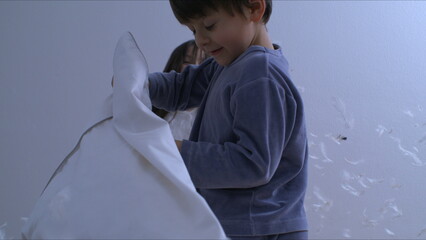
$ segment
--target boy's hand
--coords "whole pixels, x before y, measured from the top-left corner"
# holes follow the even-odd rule
[[[175,140],[176,145],[180,153],[180,150],[181,152],[182,141],[178,140]]]

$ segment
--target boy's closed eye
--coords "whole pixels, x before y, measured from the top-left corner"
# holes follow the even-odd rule
[[[210,31],[211,31],[215,29],[216,25],[216,23],[211,23],[213,24],[209,24],[203,27],[207,30]],[[195,35],[196,34],[196,30],[194,28],[190,27],[189,26],[189,30]]]
[[[207,26],[205,26],[206,30],[211,31],[215,29],[213,28],[217,25],[215,23],[213,24],[211,24]]]

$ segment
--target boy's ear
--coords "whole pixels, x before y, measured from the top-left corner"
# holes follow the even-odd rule
[[[265,12],[266,4],[265,5],[265,0],[249,0],[250,8],[250,20],[254,22],[258,22],[261,21]]]

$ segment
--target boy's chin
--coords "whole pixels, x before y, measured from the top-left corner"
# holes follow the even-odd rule
[[[220,66],[224,66],[225,67],[229,65],[229,62],[228,64],[226,63],[221,63],[220,61],[216,61]]]
[[[227,66],[231,64],[234,60],[235,59],[231,60],[228,60],[230,59],[226,60],[222,59],[214,58],[217,63],[222,66]]]

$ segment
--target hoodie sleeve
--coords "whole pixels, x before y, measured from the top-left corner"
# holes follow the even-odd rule
[[[180,73],[173,71],[168,73],[158,72],[149,74],[149,90],[152,103],[155,107],[170,111],[185,110],[189,108],[198,107],[206,91],[212,77],[217,67],[212,58],[208,59],[198,66],[192,65],[187,66],[182,73]]]
[[[231,99],[231,108],[233,115],[233,133],[236,137],[236,141],[219,144],[204,142],[183,141],[181,153],[195,186],[199,188],[249,188],[258,186],[268,183],[274,174],[281,160],[283,152],[295,122],[290,116],[294,116],[297,107],[293,97],[286,94],[284,88],[275,82],[269,79],[262,78],[247,84],[234,93]]]

